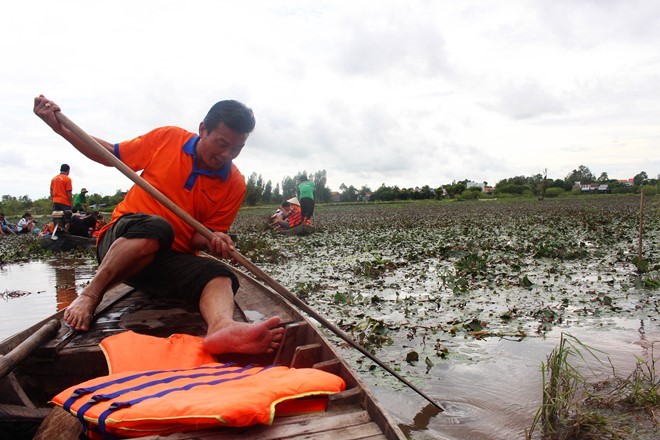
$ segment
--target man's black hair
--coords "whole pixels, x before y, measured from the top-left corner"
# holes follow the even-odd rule
[[[212,131],[222,122],[229,128],[241,134],[248,134],[252,132],[256,124],[256,121],[252,110],[240,102],[235,100],[224,100],[218,102],[211,107],[203,122],[208,132]]]
[[[67,164],[62,164],[60,168],[60,172],[66,172],[70,171],[70,166]]]

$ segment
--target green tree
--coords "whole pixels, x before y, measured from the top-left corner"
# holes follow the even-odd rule
[[[596,180],[595,176],[589,169],[589,168],[581,164],[577,169],[574,170],[566,176],[565,180],[571,187],[577,182],[584,184],[592,183]]]
[[[0,204],[0,210],[8,216],[13,216],[21,214],[24,210],[21,203],[15,196],[7,195],[3,195]]]
[[[645,171],[641,171],[640,173],[634,176],[633,181],[634,185],[637,186],[641,186],[648,180],[648,176],[646,172]]]
[[[265,204],[269,204],[273,202],[272,185],[272,181],[268,180],[264,188],[262,196],[262,202]]]
[[[277,184],[276,184],[275,188],[272,193],[272,201],[275,203],[280,204],[282,200],[281,192],[280,191],[280,187],[279,183]]]
[[[387,186],[383,183],[376,191],[372,193],[372,200],[377,201],[389,201],[394,200],[394,192],[392,188]]]
[[[442,187],[446,192],[447,196],[451,198],[455,198],[459,195],[463,193],[467,188],[467,179],[459,182],[454,181],[450,184],[443,185]]]
[[[607,172],[602,172],[600,176],[598,177],[597,182],[601,183],[605,183],[609,181],[609,177]]]
[[[256,173],[252,173],[249,177],[246,183],[246,195],[243,203],[250,206],[254,206],[260,203],[262,199],[262,195],[264,190],[263,180],[261,176]]]
[[[371,190],[367,185],[363,185],[361,189],[358,191],[358,195],[361,200],[366,200],[366,196],[369,194],[371,194]]]
[[[283,199],[287,200],[297,195],[297,186],[296,179],[289,176],[286,176],[282,181],[282,195]]]
[[[313,174],[313,180],[315,184],[315,198],[318,203],[327,203],[331,201],[332,194],[330,190],[327,186],[327,175],[326,170],[320,170]]]
[[[352,202],[357,200],[358,190],[352,185],[347,187],[343,182],[340,186],[340,202]]]

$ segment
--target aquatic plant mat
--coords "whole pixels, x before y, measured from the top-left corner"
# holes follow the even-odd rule
[[[646,202],[642,256],[648,269],[641,274],[633,260],[637,256],[639,200],[636,196],[585,197],[535,201],[439,203],[431,202],[319,206],[315,216],[316,234],[306,237],[284,237],[264,230],[270,208],[242,209],[233,231],[238,235],[238,249],[319,311],[334,317],[341,325],[374,350],[390,343],[395,335],[425,336],[427,345],[420,357],[434,359],[450,354],[455,336],[478,338],[493,336],[519,338],[542,335],[553,328],[595,322],[600,326],[608,324],[607,318],[644,318],[657,316],[660,279],[660,197]],[[428,346],[429,338],[438,342]]]
[[[455,405],[442,400],[456,368],[473,376],[484,369],[506,373],[507,358],[497,357],[497,351],[516,356],[517,362],[534,362],[533,374],[512,363],[510,372],[525,371],[523,380],[535,389],[542,379],[537,367],[557,342],[559,332],[577,329],[597,335],[607,344],[607,335],[621,335],[633,326],[645,328],[648,333],[657,332],[659,310],[660,260],[660,197],[645,199],[642,258],[647,264],[642,272],[636,262],[639,239],[639,195],[556,199],[449,203],[432,201],[318,205],[315,214],[316,233],[307,237],[286,237],[269,232],[265,225],[274,207],[242,208],[234,228],[242,252],[319,312],[331,319],[384,361],[412,380],[415,384],[448,405],[443,417],[449,417]],[[420,425],[412,418],[437,417],[426,413],[407,414],[404,405],[421,405],[412,397],[397,403],[403,389],[397,382],[351,349],[342,352],[369,383],[385,395],[389,403],[406,415],[406,423]],[[531,409],[517,409],[516,416],[525,418],[514,435],[522,439],[540,403],[540,392],[519,395]],[[462,406],[455,417],[439,427],[444,434],[452,428],[452,423],[472,423],[473,410]],[[507,431],[493,433],[493,438],[507,438]],[[490,410],[477,408],[476,417],[482,417]],[[507,399],[485,394],[480,399]],[[510,384],[516,379],[492,377]],[[630,364],[635,364],[631,346]]]

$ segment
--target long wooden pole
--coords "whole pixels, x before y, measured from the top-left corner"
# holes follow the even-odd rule
[[[54,319],[49,321],[43,326],[35,332],[19,345],[4,356],[0,356],[0,379],[12,371],[14,367],[29,355],[33,351],[50,338],[58,331],[61,325],[60,320]]]
[[[638,249],[638,265],[642,265],[642,257],[643,227],[643,222],[644,200],[644,194],[643,190],[640,190],[640,203],[639,222],[639,226]]]
[[[215,237],[211,231],[189,214],[182,209],[156,188],[136,173],[68,118],[61,112],[56,112],[55,114],[59,122],[75,134],[91,148],[95,150],[127,177],[183,220],[195,230],[209,240]],[[339,337],[403,383],[423,397],[441,411],[445,409],[408,381],[353,340],[344,332],[315,311],[305,303],[268,275],[238,251],[234,251],[230,254],[237,262],[263,281],[270,287],[284,298],[315,319]]]

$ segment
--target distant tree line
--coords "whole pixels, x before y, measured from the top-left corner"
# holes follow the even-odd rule
[[[293,177],[286,177],[273,189],[271,180],[264,184],[262,176],[253,173],[248,180],[248,192],[245,203],[249,205],[255,205],[263,203],[277,203],[281,200],[285,200],[295,195],[300,176],[304,174],[316,182],[316,194],[317,202],[324,203],[332,201],[347,202],[364,201],[377,201],[415,200],[453,198],[454,199],[474,199],[486,196],[482,187],[489,187],[486,181],[482,185],[469,187],[470,180],[457,181],[434,188],[428,185],[411,188],[402,188],[398,186],[388,186],[384,183],[374,191],[366,185],[360,188],[342,183],[334,197],[327,185],[327,172],[324,170],[308,175],[304,170]],[[597,178],[585,165],[581,165],[562,179],[547,178],[547,171],[531,176],[517,176],[501,180],[494,186],[490,196],[511,197],[521,196],[534,197],[556,197],[565,193],[578,192],[573,188],[576,182],[583,184],[599,183],[608,185],[608,191],[614,193],[631,193],[638,192],[642,186],[647,186],[648,191],[657,191],[658,179],[650,179],[645,171],[642,171],[633,178],[633,185],[609,178],[605,171]]]
[[[302,176],[306,176],[310,180],[315,181],[315,198],[318,203],[329,203],[332,199],[332,192],[327,186],[327,175],[326,170],[322,170],[312,173],[308,173],[305,171],[300,171],[294,177],[289,176],[285,177],[281,183],[276,183],[274,188],[271,179],[265,182],[262,176],[256,173],[252,173],[248,178],[246,182],[247,190],[244,202],[245,205],[253,206],[261,204],[278,204],[293,197],[297,196],[297,189]]]
[[[322,170],[311,173],[300,171],[294,176],[288,176],[274,186],[271,180],[265,181],[261,175],[253,172],[246,181],[247,191],[244,204],[251,206],[266,204],[277,204],[297,195],[297,189],[301,176],[306,176],[315,182],[317,203],[367,201],[419,200],[451,198],[460,200],[475,199],[481,197],[555,197],[572,193],[580,193],[580,189],[574,188],[575,183],[588,184],[596,183],[608,185],[608,193],[638,193],[641,189],[650,194],[657,194],[660,175],[650,179],[646,172],[642,171],[634,176],[632,184],[609,178],[607,172],[603,172],[597,177],[587,166],[581,165],[562,179],[547,178],[547,171],[530,176],[516,176],[500,180],[493,188],[490,194],[484,193],[483,187],[489,187],[486,181],[482,185],[469,187],[470,180],[457,181],[434,188],[428,185],[412,188],[402,188],[383,184],[374,191],[366,185],[360,188],[342,183],[333,198],[333,193],[327,185],[327,171]],[[51,202],[49,198],[43,198],[32,201],[27,195],[19,196],[3,195],[0,199],[0,211],[12,216],[19,215],[26,211],[30,211],[34,214],[45,214],[51,211]],[[126,192],[118,189],[114,195],[106,196],[96,193],[87,195],[90,210],[110,211],[122,200]]]
[[[0,211],[12,216],[20,215],[25,212],[29,211],[34,214],[48,214],[52,212],[52,203],[49,197],[33,200],[26,195],[17,197],[9,195],[3,195],[0,199]],[[105,196],[96,193],[92,194],[87,194],[88,205],[91,211],[101,210],[106,212],[112,210],[120,202],[121,202],[126,194],[126,191],[121,190],[117,190],[115,194],[111,196]]]

